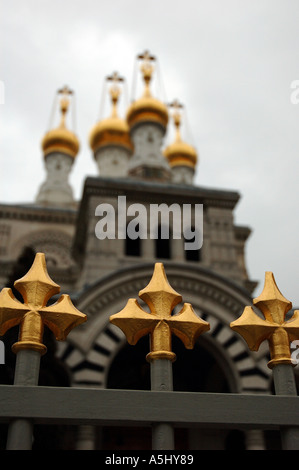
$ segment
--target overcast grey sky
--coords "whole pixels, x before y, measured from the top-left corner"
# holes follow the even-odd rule
[[[246,256],[250,277],[260,282],[255,295],[262,291],[265,271],[273,271],[280,290],[295,306],[299,306],[298,242],[299,226],[298,208],[299,194],[298,173],[299,137],[299,105],[291,102],[291,83],[299,79],[299,0],[150,0],[0,0],[1,35],[0,78],[5,88],[5,103],[0,105],[0,141],[1,171],[0,202],[32,202],[45,176],[40,142],[48,127],[55,91],[66,83],[76,92],[76,130],[82,146],[70,177],[76,197],[80,198],[85,176],[98,174],[88,143],[88,135],[99,116],[103,83],[105,76],[116,70],[126,78],[129,99],[132,87],[135,56],[147,49],[157,56],[163,97],[169,101],[178,98],[186,107],[189,133],[184,136],[197,148],[200,158],[195,183],[207,187],[238,190],[242,196],[235,213],[235,223],[250,226],[253,232],[248,242]]]

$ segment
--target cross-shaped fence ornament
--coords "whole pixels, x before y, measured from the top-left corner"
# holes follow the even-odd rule
[[[174,307],[182,301],[182,296],[175,291],[170,285],[165,274],[163,263],[156,263],[152,278],[147,287],[139,292],[139,297],[150,307],[150,314],[142,309],[136,299],[129,299],[125,308],[118,313],[110,317],[110,321],[121,329],[126,336],[129,344],[135,345],[140,338],[150,333],[150,352],[147,356],[147,361],[152,361],[156,359],[166,359],[174,361],[177,356],[172,352],[171,339],[172,333],[181,339],[187,349],[192,349],[198,336],[204,332],[209,330],[209,323],[199,318],[195,313],[190,303],[185,303],[178,314],[172,315]]]
[[[26,275],[14,283],[15,288],[19,291],[23,298],[24,303],[22,303],[15,298],[10,288],[3,288],[0,294],[0,335],[3,335],[12,327],[20,324],[19,341],[13,345],[12,349],[16,353],[21,350],[28,349],[34,350],[43,355],[46,351],[46,346],[42,343],[44,327],[45,324],[54,334],[57,340],[64,340],[70,331],[78,325],[86,321],[86,315],[82,313],[73,305],[69,295],[62,295],[54,305],[46,306],[52,296],[59,293],[60,289],[59,285],[52,281],[47,271],[45,257],[44,253],[37,253],[31,268]]]
[[[259,317],[250,306],[245,307],[242,315],[230,325],[233,330],[238,332],[245,340],[251,350],[257,351],[264,340],[268,340],[271,358],[267,366],[272,369],[275,365],[282,364],[292,364],[290,349],[290,342],[299,338],[299,310],[295,311],[289,320],[285,319],[287,313],[292,307],[292,303],[285,298],[281,293],[278,288],[272,272],[266,272],[264,288],[260,296],[254,299],[253,304],[263,313],[265,320]]]

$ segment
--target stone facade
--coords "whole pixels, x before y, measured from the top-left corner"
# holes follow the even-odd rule
[[[186,263],[209,269],[251,290],[255,287],[255,283],[249,280],[245,265],[244,253],[246,239],[251,232],[248,228],[234,226],[233,210],[239,199],[239,195],[235,192],[223,191],[169,183],[156,183],[129,178],[125,180],[104,178],[87,178],[85,185],[81,205],[79,209],[77,222],[80,227],[75,236],[73,250],[73,255],[80,265],[82,274],[78,286],[95,282],[98,278],[99,268],[101,273],[108,274],[117,269],[134,264],[138,265],[160,259],[157,255],[157,245],[160,241],[150,238],[150,215],[151,205],[157,205],[166,204],[169,208],[173,204],[178,204],[183,212],[183,204],[190,204],[192,209],[197,204],[202,204],[204,212],[203,223],[203,244],[196,260],[188,260],[184,245],[184,239],[169,238],[169,254],[164,257],[169,261]],[[126,246],[126,239],[109,239],[99,240],[95,235],[96,225],[99,219],[96,215],[96,209],[99,204],[109,203],[114,209],[116,220],[118,217],[118,197],[126,195],[126,209],[133,204],[140,203],[145,207],[147,215],[147,238],[137,242],[139,250],[138,254],[131,254]]]

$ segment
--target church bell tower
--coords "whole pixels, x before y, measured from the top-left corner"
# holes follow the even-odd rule
[[[171,174],[170,167],[162,152],[163,139],[165,135],[168,121],[168,110],[166,105],[158,99],[154,98],[150,89],[150,84],[153,75],[155,58],[147,50],[136,58],[142,63],[140,69],[143,77],[144,85],[144,90],[143,95],[132,103],[127,112],[127,119],[130,130],[131,137],[134,145],[134,152],[129,165],[129,176],[136,177],[146,180],[163,181],[170,180]]]
[[[128,173],[128,165],[133,151],[133,147],[129,132],[129,127],[126,120],[119,118],[117,107],[121,92],[120,85],[124,80],[116,71],[112,75],[107,77],[107,81],[112,83],[109,92],[111,98],[112,108],[110,117],[99,121],[91,130],[89,138],[89,142],[101,177],[126,177]]]
[[[40,187],[36,200],[38,204],[45,206],[69,207],[75,205],[72,189],[68,181],[69,175],[76,157],[79,150],[79,141],[76,135],[66,127],[66,116],[69,109],[71,95],[73,95],[73,91],[66,86],[57,91],[60,97],[60,104],[61,120],[58,127],[50,130],[46,133],[42,141],[42,146],[44,157],[46,171],[47,173],[46,180]]]

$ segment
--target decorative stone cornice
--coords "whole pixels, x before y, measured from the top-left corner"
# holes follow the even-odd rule
[[[251,234],[251,230],[249,227],[245,226],[234,226],[234,231],[236,239],[242,241],[246,241],[250,235]]]
[[[43,207],[39,206],[24,205],[0,204],[0,219],[18,220],[27,221],[32,221],[52,223],[69,224],[75,224],[77,215],[77,210],[73,209],[64,209]]]
[[[161,200],[161,195],[163,195],[163,200],[174,200],[184,202],[192,203],[194,199],[198,203],[202,203],[208,206],[212,205],[216,207],[228,207],[233,209],[239,200],[240,196],[238,192],[234,191],[220,190],[194,186],[170,183],[161,183],[141,181],[137,181],[133,179],[113,179],[96,177],[88,177],[85,182],[83,198],[92,195],[97,195],[116,196],[125,194],[129,200],[140,200],[140,193],[142,193],[142,201],[156,202]]]

